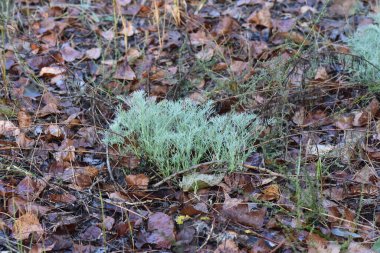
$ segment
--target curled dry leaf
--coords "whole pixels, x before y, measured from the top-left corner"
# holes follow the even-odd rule
[[[32,122],[31,117],[25,110],[20,110],[18,114],[18,119],[20,129],[21,127],[21,131],[23,130],[27,130],[31,125]]]
[[[142,174],[139,174],[135,175],[128,175],[125,177],[127,184],[128,187],[130,187],[145,190],[148,188],[149,180],[149,179],[146,175]]]
[[[61,75],[65,73],[66,73],[66,68],[59,66],[52,66],[48,67],[43,67],[40,71],[39,75],[42,76],[52,77],[54,76]]]
[[[3,135],[7,137],[12,137],[16,136],[20,134],[20,129],[14,125],[11,121],[8,121],[0,120],[0,135]]]
[[[13,234],[15,238],[19,240],[23,240],[28,238],[30,234],[36,234],[38,238],[43,235],[44,231],[40,223],[38,218],[35,214],[31,213],[26,213],[18,218],[15,222],[13,228]]]

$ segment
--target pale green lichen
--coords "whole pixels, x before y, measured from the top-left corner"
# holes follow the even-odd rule
[[[214,114],[211,102],[201,106],[194,105],[191,100],[181,100],[176,102],[165,100],[157,103],[151,99],[146,97],[145,93],[140,91],[134,93],[124,101],[129,105],[129,110],[119,109],[116,118],[110,126],[110,132],[106,133],[105,142],[108,145],[118,144],[124,152],[132,152],[138,156],[145,159],[158,168],[161,175],[167,176],[203,162],[212,161],[224,161],[227,165],[230,172],[240,168],[241,164],[253,150],[253,143],[262,129],[255,115],[244,113],[232,113],[220,116]],[[128,139],[129,145],[124,141]]]
[[[374,24],[367,25],[358,29],[353,36],[349,39],[348,44],[353,54],[360,56],[367,60],[370,64],[359,62],[352,69],[351,74],[354,80],[370,85],[372,89],[373,88],[379,89],[380,74],[379,70],[380,66],[380,15],[374,15],[370,16],[374,19]]]

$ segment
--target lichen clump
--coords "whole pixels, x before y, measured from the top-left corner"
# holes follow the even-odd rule
[[[367,25],[359,28],[349,40],[348,45],[350,48],[352,53],[362,57],[371,64],[362,63],[354,69],[353,69],[351,73],[355,80],[373,86],[372,88],[376,88],[379,89],[378,85],[380,78],[380,36],[380,14],[371,16],[374,20],[374,24]]]
[[[110,126],[110,130],[105,137],[105,144],[110,145],[118,144],[122,152],[132,152],[136,155],[145,159],[157,168],[162,176],[167,176],[171,174],[201,163],[211,161],[223,161],[230,171],[237,170],[253,150],[253,144],[262,129],[260,124],[255,115],[244,113],[231,113],[224,115],[215,115],[211,102],[200,106],[194,105],[192,101],[187,99],[173,102],[166,100],[156,103],[152,98],[147,98],[144,92],[139,91],[124,100],[129,106],[128,110],[119,109],[116,117]]]

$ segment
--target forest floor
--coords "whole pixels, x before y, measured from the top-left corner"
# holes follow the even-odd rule
[[[367,16],[380,10],[377,1],[339,0],[283,0],[279,1],[247,0],[18,0],[1,2],[0,87],[0,247],[1,252],[250,252],[380,252],[380,179],[380,105],[373,88],[349,78],[364,61],[351,54],[347,43],[358,28],[374,22]],[[123,103],[117,96],[127,96],[137,90],[142,90],[159,101],[188,98],[198,104],[213,100],[217,113],[224,114],[234,111],[256,114],[264,129],[255,144],[256,149],[244,164],[245,170],[227,174],[218,184],[193,191],[185,191],[180,187],[181,173],[157,186],[163,178],[156,170],[154,165],[135,155],[121,153],[116,146],[105,147],[103,138],[118,109]],[[195,168],[207,173],[218,169],[206,163]]]

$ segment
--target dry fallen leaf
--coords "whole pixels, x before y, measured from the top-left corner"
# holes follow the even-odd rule
[[[40,72],[39,75],[42,76],[54,76],[64,74],[66,72],[66,68],[65,67],[57,66],[51,66],[49,67],[43,67]]]
[[[244,251],[240,251],[238,246],[236,242],[230,239],[229,239],[222,241],[218,246],[214,253],[241,253]]]
[[[256,25],[260,25],[268,28],[272,28],[272,23],[271,14],[270,10],[273,4],[271,3],[269,3],[265,6],[261,9],[261,10],[253,12],[248,18],[247,21]]]
[[[222,213],[225,217],[230,219],[235,222],[240,223],[247,226],[250,226],[256,229],[260,229],[263,226],[266,213],[266,208],[264,207],[254,211],[250,210],[247,204],[242,203],[242,200],[235,198],[231,198],[225,193],[225,200],[223,204]]]
[[[41,179],[35,179],[35,180],[28,176],[27,176],[22,180],[20,181],[15,190],[15,191],[19,196],[28,201],[34,201],[40,194],[44,189],[46,187],[46,183],[45,180]]]
[[[149,217],[148,224],[148,231],[152,232],[146,237],[148,243],[156,245],[157,248],[168,249],[172,246],[172,244],[175,240],[174,227],[174,223],[171,218],[171,217],[162,212],[158,212],[153,214]]]
[[[87,50],[85,54],[87,58],[96,60],[97,59],[100,57],[101,53],[101,48],[93,48],[88,50]]]
[[[278,200],[280,196],[280,189],[278,185],[277,184],[273,184],[266,187],[262,192],[262,196],[261,194],[260,199],[265,201]]]
[[[39,216],[44,215],[51,210],[49,207],[43,206],[38,204],[34,202],[29,202],[25,200],[18,197],[13,197],[9,199],[8,199],[7,203],[8,209],[8,213],[12,215],[14,215],[18,213],[23,214],[28,213],[26,212],[31,212]]]
[[[142,174],[139,174],[135,175],[128,175],[125,177],[127,184],[128,187],[130,187],[145,190],[148,188],[149,180],[149,179],[146,175]]]
[[[54,103],[50,103],[46,105],[39,111],[38,110],[37,116],[40,117],[44,117],[53,114],[59,114],[61,113],[59,109],[58,111],[58,106]]]
[[[16,136],[20,134],[20,129],[14,125],[11,121],[8,121],[0,120],[0,135],[3,135],[7,137],[12,137]]]
[[[219,22],[214,29],[212,33],[215,36],[221,36],[230,34],[233,31],[237,31],[239,27],[239,25],[232,17],[228,16],[223,16]]]
[[[83,53],[77,50],[76,50],[70,46],[66,44],[67,45],[64,45],[60,51],[64,60],[67,62],[72,62],[83,57]]]
[[[32,122],[31,117],[25,110],[20,110],[18,114],[18,118],[19,126],[21,129],[21,131],[26,130],[30,127]]]
[[[40,223],[38,218],[35,214],[31,213],[26,213],[18,218],[15,222],[13,228],[13,233],[14,237],[18,240],[22,240],[27,239],[30,235],[35,233],[37,236],[37,238],[41,236],[44,232],[44,231]]]
[[[127,61],[123,61],[122,63],[118,64],[116,71],[113,77],[116,79],[127,80],[131,81],[137,78],[135,73],[129,65]]]

